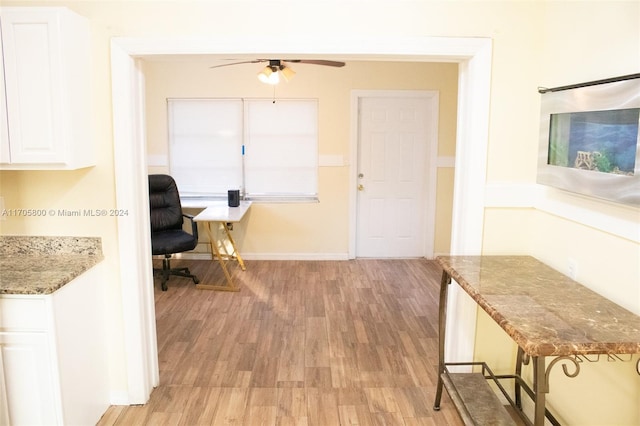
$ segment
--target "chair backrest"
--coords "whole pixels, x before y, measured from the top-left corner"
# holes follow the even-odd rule
[[[174,179],[170,176],[162,174],[153,174],[149,176],[149,191],[150,211],[151,233],[175,229],[181,229],[183,224],[183,219],[180,199],[178,189]]]

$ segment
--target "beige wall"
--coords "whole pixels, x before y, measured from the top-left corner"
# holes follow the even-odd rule
[[[397,91],[420,90],[438,91],[440,100],[438,150],[444,156],[453,156],[455,152],[456,107],[457,103],[457,63],[349,62],[341,69],[300,64],[290,65],[298,73],[291,82],[279,84],[275,89],[258,81],[255,74],[265,65],[250,64],[210,69],[213,64],[227,63],[211,58],[194,62],[176,61],[147,61],[144,65],[146,87],[148,152],[166,164],[168,153],[166,98],[273,98],[317,98],[319,102],[319,156],[340,156],[346,165],[319,167],[319,203],[284,204],[280,203],[260,203],[253,206],[247,219],[235,226],[236,242],[245,257],[274,257],[335,258],[346,257],[348,251],[349,219],[351,108],[351,90],[392,90]],[[453,183],[453,170],[442,169],[438,176],[437,209],[434,242],[435,253],[448,253],[450,244]],[[168,172],[168,166],[149,167],[150,172]],[[199,250],[208,250],[203,237]]]
[[[538,86],[554,86],[638,72],[640,49],[640,6],[639,2],[589,1],[369,1],[215,1],[203,2],[103,1],[51,1],[43,2],[21,2],[3,1],[3,5],[64,5],[90,19],[93,45],[93,135],[100,154],[97,167],[73,172],[0,172],[0,192],[7,208],[63,208],[112,207],[116,204],[111,115],[109,40],[112,36],[207,35],[211,36],[279,34],[294,37],[298,34],[323,36],[330,26],[333,35],[408,36],[467,36],[490,37],[493,41],[488,166],[488,184],[503,183],[522,198],[529,194],[530,203],[511,205],[510,192],[496,191],[497,201],[486,209],[483,249],[484,253],[529,253],[564,271],[569,255],[578,263],[578,280],[640,314],[638,236],[612,233],[606,222],[638,220],[639,209],[625,208],[604,202],[576,199],[564,193],[532,190],[535,179],[539,106]],[[640,380],[631,363],[585,365],[579,378],[552,377],[550,403],[566,424],[593,425],[640,425]],[[126,392],[125,359],[123,355],[117,231],[115,220],[82,218],[20,219],[0,221],[1,233],[95,235],[103,237],[110,288],[107,303],[112,314],[110,355],[113,392]],[[322,202],[344,203],[347,170],[321,169],[322,192],[335,185],[343,187]],[[322,146],[326,153],[341,153],[344,134],[337,132],[330,143]],[[495,353],[501,336],[478,344],[478,354]],[[551,196],[560,211],[544,209]],[[243,243],[247,249],[259,246],[247,236]],[[479,334],[491,329],[480,320]],[[339,246],[345,245],[346,235],[337,236]],[[294,240],[290,242],[291,251],[299,248]],[[274,213],[267,210],[260,212],[265,218]],[[337,231],[346,232],[346,224],[340,224]],[[508,342],[504,342],[507,355],[512,349]],[[440,155],[453,155],[441,147]],[[327,250],[328,242],[323,242],[319,250]],[[581,214],[575,214],[574,206],[579,206]],[[439,176],[451,172],[443,168]]]
[[[532,196],[531,208],[494,207],[486,210],[483,251],[488,254],[509,253],[530,254],[567,274],[569,259],[576,263],[578,281],[640,315],[640,209],[581,197],[560,191],[523,185],[522,190]],[[635,73],[640,69],[640,2],[546,2],[541,21],[536,24],[540,50],[530,66],[535,67],[535,84],[530,84],[521,95],[531,99],[531,103],[522,111],[520,103],[510,114],[504,111],[499,114],[492,107],[492,122],[525,111],[530,117],[523,133],[509,126],[492,125],[489,159],[489,182],[508,182],[517,188],[520,182],[535,183],[535,159],[537,154],[539,97],[535,93],[536,86],[552,87]],[[551,376],[549,403],[563,424],[588,425],[640,425],[640,379],[634,368],[634,362],[602,362],[583,365],[578,378],[565,378],[560,367],[556,366]],[[482,341],[478,336],[477,358],[496,358],[496,345],[515,350],[502,331],[496,329],[484,313],[479,313],[479,336],[486,332],[489,338]],[[510,366],[508,359],[498,357],[505,366]],[[592,386],[593,391],[583,392]]]

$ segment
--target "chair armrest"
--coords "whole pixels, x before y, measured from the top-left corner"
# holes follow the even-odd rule
[[[188,219],[191,223],[192,234],[197,240],[198,238],[198,232],[197,223],[192,219],[194,219],[194,215],[186,214],[187,213],[182,213],[182,216]]]

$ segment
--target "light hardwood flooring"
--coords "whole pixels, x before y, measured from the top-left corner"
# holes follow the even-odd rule
[[[437,353],[438,289],[441,271],[435,263],[424,259],[382,260],[357,260],[349,261],[247,261],[247,271],[233,270],[241,289],[238,293],[197,290],[190,278],[170,277],[167,292],[161,292],[156,279],[155,291],[160,380],[148,403],[142,406],[112,406],[105,414],[98,425],[293,425],[322,426],[345,425],[463,425],[445,391],[440,412],[432,410],[437,374]],[[218,264],[201,260],[173,260],[172,266],[188,266],[204,283],[220,278]]]

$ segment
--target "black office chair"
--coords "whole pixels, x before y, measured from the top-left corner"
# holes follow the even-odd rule
[[[198,240],[197,224],[193,220],[193,216],[183,213],[176,183],[171,176],[160,174],[151,174],[149,178],[149,190],[151,233],[152,255],[164,255],[163,269],[154,269],[154,275],[160,275],[162,292],[167,290],[167,282],[170,275],[174,275],[191,278],[196,284],[200,281],[196,276],[191,274],[188,268],[170,268],[170,261],[172,254],[192,250],[197,246]],[[183,216],[191,220],[191,234],[183,230]]]

